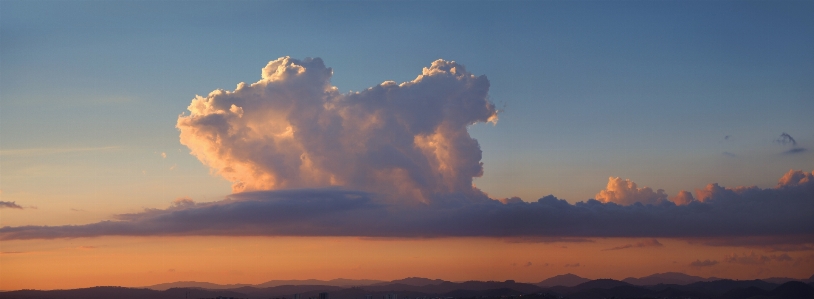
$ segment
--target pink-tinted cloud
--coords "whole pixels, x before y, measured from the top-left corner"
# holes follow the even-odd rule
[[[794,170],[792,169],[782,177],[779,181],[777,185],[778,188],[805,185],[809,184],[814,182],[814,172],[808,173],[798,170]]]
[[[197,96],[188,106],[189,114],[180,116],[177,123],[182,143],[190,148],[192,153],[216,173],[231,181],[235,192],[340,186],[356,190],[390,194],[392,199],[428,202],[439,198],[461,197],[486,199],[485,195],[472,185],[472,178],[482,176],[481,152],[478,142],[469,135],[467,126],[480,122],[497,121],[497,110],[487,97],[489,82],[485,76],[475,76],[455,62],[436,60],[414,80],[402,83],[388,81],[359,92],[343,94],[329,82],[333,72],[319,58],[300,60],[284,57],[270,62],[262,70],[261,80],[251,84],[240,83],[234,91],[216,90],[205,97]]]
[[[674,197],[673,196],[670,200],[678,205],[686,205],[690,203],[695,200],[693,196],[690,192],[682,190]]]
[[[656,191],[648,187],[638,188],[636,183],[629,180],[624,180],[618,177],[610,177],[606,189],[601,191],[595,196],[596,200],[607,203],[607,202],[611,202],[623,205],[630,205],[635,203],[648,204],[659,204],[666,201],[668,196],[664,191],[660,189]]]

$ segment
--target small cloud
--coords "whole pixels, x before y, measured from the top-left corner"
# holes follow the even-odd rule
[[[775,260],[780,261],[791,261],[793,260],[789,255],[785,253],[775,257]]]
[[[636,203],[647,204],[659,204],[668,201],[668,196],[662,188],[655,191],[651,188],[647,187],[638,188],[637,184],[628,179],[622,179],[618,177],[610,177],[606,189],[601,191],[594,196],[596,200],[607,203],[611,202],[622,205],[631,205]]]
[[[731,136],[732,135],[727,135],[723,138],[726,140],[730,140],[729,139]]]
[[[579,263],[576,263],[572,264],[565,264],[564,267],[579,267],[582,265]]]
[[[21,206],[16,204],[16,202],[2,201],[0,201],[0,209],[25,209]]]
[[[784,145],[788,144],[792,144],[792,146],[796,146],[797,144],[796,140],[793,138],[788,134],[784,132],[784,133],[781,134],[779,138],[774,141],[776,142]]]
[[[528,267],[532,266],[532,262],[528,262],[523,266]]]
[[[710,260],[708,259],[703,261],[697,260],[695,261],[690,263],[689,265],[693,267],[708,267],[713,266],[719,263],[717,260]]]
[[[508,243],[592,243],[595,241],[590,239],[585,238],[573,237],[560,237],[526,236],[521,237],[506,237],[502,239]],[[567,248],[565,245],[563,248]]]
[[[801,153],[807,151],[807,149],[806,148],[796,147],[797,148],[793,148],[782,153],[785,154],[794,154]]]
[[[518,197],[512,197],[508,198],[504,198],[497,200],[504,204],[521,203],[523,203],[522,199]]]
[[[724,156],[731,157],[739,157],[736,154],[729,152],[726,151],[722,153]]]
[[[171,204],[171,208],[179,209],[184,208],[193,207],[195,204],[194,200],[188,197],[182,197],[175,199]]]
[[[86,212],[86,210],[80,209],[71,208],[70,210],[74,212]]]
[[[175,272],[175,269],[169,269],[168,272]]]
[[[167,156],[168,155],[164,152],[163,152],[160,154],[162,158],[166,158]]]
[[[748,255],[744,254],[740,255],[734,253],[726,256],[724,260],[729,263],[733,263],[745,265],[762,265],[771,262],[782,262],[793,261],[793,258],[787,254],[775,255],[759,255],[752,252]]]
[[[176,169],[177,165],[178,164],[174,164],[168,169],[171,171]]]
[[[97,247],[95,246],[78,246],[80,247],[76,247],[76,249],[83,250],[90,250],[97,249]]]
[[[25,253],[27,252],[15,251],[2,251],[1,253],[0,251],[0,255],[13,254],[20,254]]]
[[[633,244],[628,244],[611,248],[601,250],[604,251],[619,250],[631,248],[657,247],[663,247],[663,243],[662,245],[657,239],[650,239],[652,240],[648,240],[641,242],[640,242]]]
[[[791,144],[792,148],[788,150],[782,153],[788,155],[792,154],[796,154],[801,153],[807,151],[807,149],[802,147],[797,147],[797,143],[795,139],[788,134],[784,132],[779,138],[775,140],[775,142],[784,145]]]

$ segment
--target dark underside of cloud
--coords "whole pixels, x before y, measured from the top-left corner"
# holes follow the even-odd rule
[[[115,220],[84,225],[0,227],[0,239],[46,239],[103,236],[162,236],[185,235],[212,236],[349,236],[372,237],[555,237],[690,237],[796,236],[814,243],[814,183],[766,189],[752,188],[731,189],[721,188],[702,202],[695,201],[685,205],[676,205],[670,202],[654,205],[635,204],[626,206],[592,200],[572,204],[549,195],[534,202],[516,202],[505,204],[497,200],[475,201],[444,201],[428,204],[398,204],[372,193],[334,188],[246,192],[231,195],[221,202],[195,203],[188,200],[167,209],[148,209],[141,213],[117,215]]]

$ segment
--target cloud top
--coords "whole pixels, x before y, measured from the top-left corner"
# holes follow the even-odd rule
[[[638,188],[637,184],[629,180],[624,180],[618,177],[610,177],[606,189],[601,191],[595,196],[596,200],[607,203],[611,202],[623,205],[628,205],[636,203],[649,204],[659,204],[666,201],[668,197],[664,190],[660,189],[656,191],[648,187]]]
[[[190,148],[192,153],[216,173],[233,182],[233,192],[341,186],[356,190],[393,194],[398,199],[417,199],[424,202],[461,195],[470,198],[484,198],[483,194],[472,186],[472,178],[482,175],[481,151],[477,141],[469,136],[467,126],[480,122],[497,121],[497,111],[487,97],[489,82],[485,76],[475,76],[455,62],[436,60],[414,80],[400,84],[388,81],[359,92],[342,94],[329,82],[333,72],[318,58],[301,60],[283,57],[268,63],[262,70],[261,80],[251,84],[240,83],[234,91],[216,90],[205,97],[197,96],[188,107],[189,114],[179,116],[177,123],[182,143]]]

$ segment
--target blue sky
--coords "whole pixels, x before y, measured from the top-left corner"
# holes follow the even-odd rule
[[[814,18],[814,3],[802,1],[516,2],[301,2],[3,1],[0,5],[0,101],[0,183],[3,199],[21,204],[91,210],[103,204],[105,212],[91,217],[102,219],[114,211],[166,206],[175,197],[190,196],[199,201],[218,200],[230,192],[230,183],[213,175],[180,143],[175,123],[195,95],[205,95],[217,88],[233,90],[238,82],[256,82],[265,63],[286,55],[296,58],[320,57],[335,71],[331,82],[343,92],[361,90],[387,80],[410,81],[435,59],[455,60],[470,72],[490,78],[490,98],[502,111],[497,125],[479,124],[469,128],[483,150],[484,176],[474,183],[494,198],[519,196],[530,202],[549,193],[573,202],[589,199],[605,186],[608,176],[618,176],[672,194],[716,182],[729,187],[751,185],[771,188],[788,169],[814,170]],[[785,131],[808,151],[783,155],[791,146],[774,142]]]

